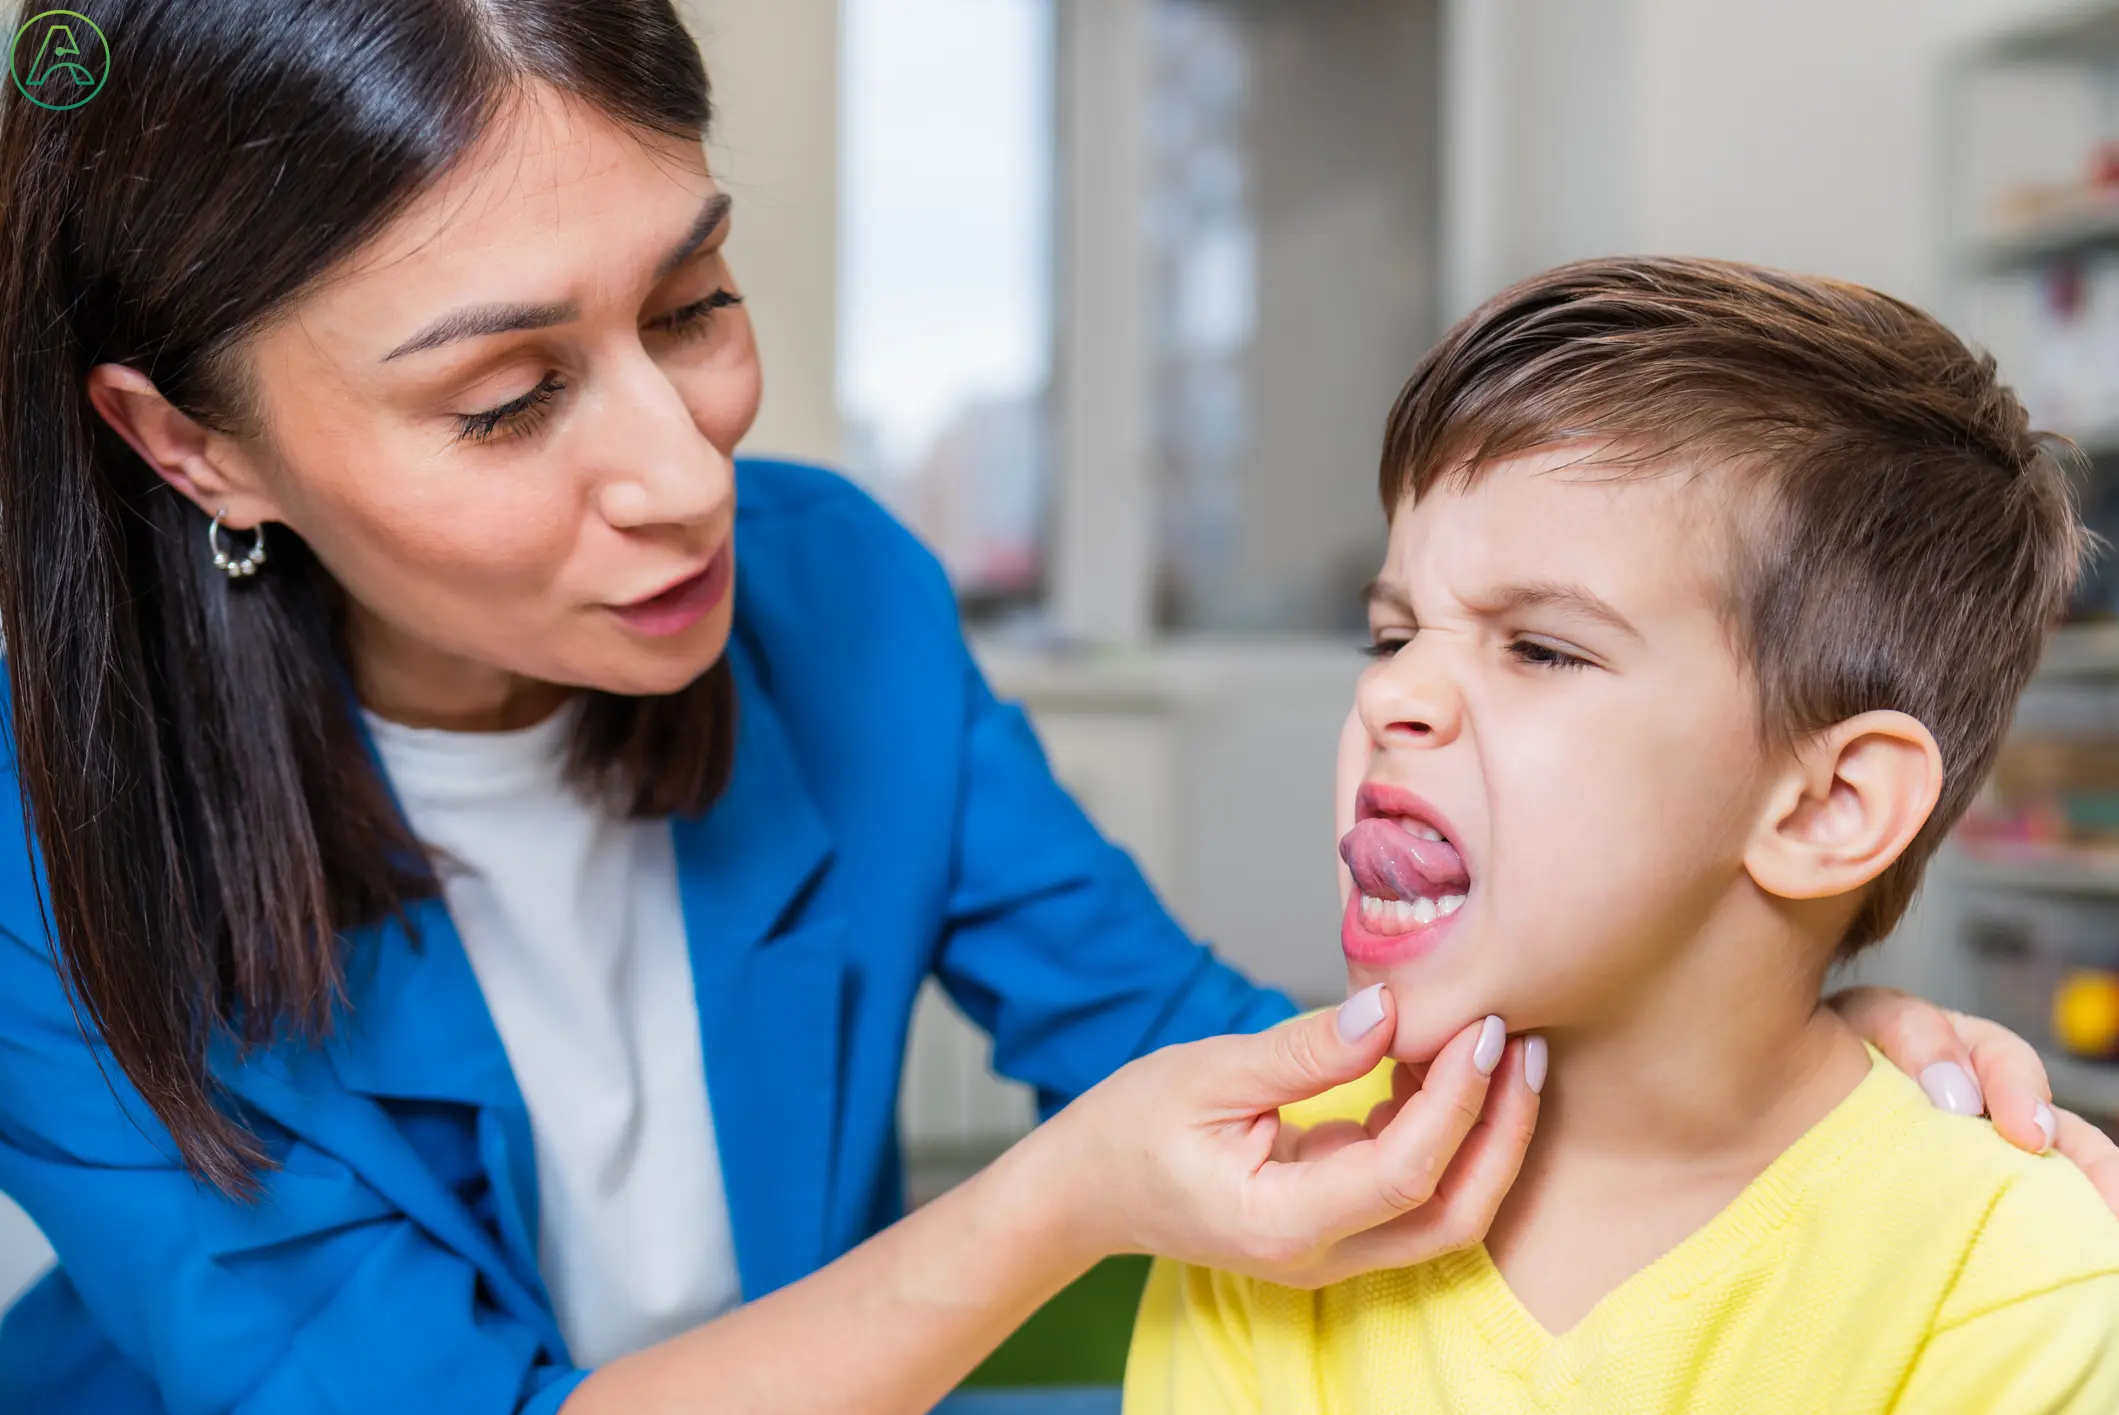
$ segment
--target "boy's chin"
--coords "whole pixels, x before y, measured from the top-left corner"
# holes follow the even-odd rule
[[[1429,981],[1399,982],[1386,979],[1369,978],[1355,981],[1356,988],[1378,980],[1388,983],[1396,1008],[1396,1032],[1388,1054],[1397,1061],[1418,1066],[1430,1062],[1460,1031],[1497,1011],[1492,999],[1474,995],[1471,989],[1438,989]]]

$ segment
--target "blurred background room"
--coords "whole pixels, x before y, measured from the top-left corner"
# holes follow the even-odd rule
[[[843,467],[920,533],[949,567],[981,658],[999,691],[1027,705],[1059,773],[1198,935],[1257,976],[1318,1004],[1341,995],[1330,790],[1334,746],[1366,640],[1359,590],[1381,562],[1375,459],[1386,407],[1421,352],[1449,322],[1510,280],[1569,258],[1624,251],[1735,257],[1854,279],[1922,304],[1994,351],[2043,424],[2073,438],[2094,463],[2084,502],[2106,536],[2118,537],[2119,369],[2119,3],[1961,0],[687,0],[721,107],[712,160],[739,213],[730,249],[764,348],[767,402],[748,449]],[[2047,1050],[2061,1103],[2109,1118],[2119,1105],[2119,569],[2107,562],[2054,648],[1995,782],[1905,925],[1864,972],[2004,1019]],[[1028,1094],[989,1075],[983,1038],[930,996],[908,1060],[903,1113],[913,1194],[930,1197],[1032,1123]],[[0,1210],[0,1304],[48,1258],[20,1215]],[[1065,1339],[1079,1371],[1104,1371],[1115,1360],[1108,1323]],[[1022,1355],[988,1375],[1003,1384],[1051,1378]]]
[[[1858,280],[1925,305],[1995,352],[2039,419],[2098,462],[2119,454],[2119,5],[1997,0],[1565,0],[847,0],[820,4],[803,42],[836,39],[836,119],[809,156],[751,148],[771,139],[744,106],[758,75],[724,48],[790,21],[708,14],[708,53],[728,102],[722,171],[743,204],[736,249],[761,323],[771,391],[755,446],[832,460],[874,490],[948,563],[988,672],[1031,710],[1059,772],[1198,934],[1259,976],[1316,1003],[1341,993],[1328,781],[1364,628],[1358,593],[1381,559],[1374,465],[1384,411],[1423,348],[1454,318],[1515,277],[1580,255],[1649,250],[1742,258]],[[2111,566],[2087,586],[1990,793],[1906,924],[1863,974],[1999,1015],[2048,1050],[2064,1104],[2109,1117],[2119,1101],[2119,852],[2119,756],[2119,602]],[[1030,1122],[1028,1097],[987,1077],[979,1036],[931,998],[909,1064],[905,1117],[916,1193],[933,1193]],[[820,199],[836,202],[837,252],[767,250]],[[785,281],[812,303],[799,358],[775,320]],[[2093,523],[2119,535],[2119,487],[2092,473],[2084,495]],[[816,163],[837,168],[830,192],[814,189]]]

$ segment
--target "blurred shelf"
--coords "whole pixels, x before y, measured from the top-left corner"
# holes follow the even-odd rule
[[[2079,0],[2056,13],[1999,31],[1977,46],[1968,57],[1993,62],[2018,62],[2098,65],[2119,62],[2119,8],[2107,3],[2083,3]]]
[[[2119,246],[2119,197],[2077,212],[2071,212],[2005,236],[1989,238],[1977,248],[1977,264],[1989,273],[2004,273],[2066,258],[2079,257],[2103,249]]]
[[[2055,1101],[2063,1108],[2087,1115],[2102,1117],[2119,1116],[2119,1064],[2091,1062],[2048,1050],[2040,1053],[2046,1067]]]
[[[2054,893],[2119,895],[2119,851],[2108,859],[2089,857],[2029,857],[2014,859],[1975,855],[1958,851],[1955,868],[1958,879],[1970,887]]]
[[[2103,459],[2119,456],[2119,417],[2109,417],[2062,430],[2064,435],[2084,454],[2093,459]]]
[[[2119,676],[2119,623],[2098,622],[2065,626],[2054,633],[2038,669],[2038,677],[2043,680],[2061,680]]]

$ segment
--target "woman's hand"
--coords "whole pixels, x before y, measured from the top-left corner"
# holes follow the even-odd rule
[[[1889,988],[1859,987],[1836,994],[1829,1000],[1855,1030],[1904,1071],[1915,1077],[1938,1107],[1970,1115],[1991,1113],[1996,1129],[2011,1142],[2034,1153],[2054,1148],[2081,1168],[2113,1209],[2119,1212],[2119,1147],[2104,1133],[2072,1113],[2052,1106],[2049,1080],[2034,1047],[1994,1022],[1942,1009]]]
[[[1542,1040],[1506,1044],[1498,1018],[1466,1028],[1442,1050],[1415,1089],[1408,1073],[1363,1125],[1327,1125],[1299,1137],[1278,1120],[1278,1109],[1366,1075],[1382,1061],[1396,1023],[1386,989],[1359,992],[1334,1013],[1309,1016],[1258,1035],[1222,1037],[1166,1049],[1123,1068],[1035,1133],[1020,1148],[1040,1147],[1074,1224],[1094,1254],[1145,1251],[1298,1286],[1318,1286],[1373,1269],[1408,1265],[1481,1241],[1519,1169],[1535,1123],[1545,1058]]]
[[[1122,1069],[1009,1150],[994,1165],[815,1272],[701,1327],[598,1368],[567,1398],[563,1415],[690,1415],[701,1411],[815,1415],[852,1410],[898,1415],[928,1410],[1043,1302],[1104,1256],[1131,1251],[1168,1255],[1295,1284],[1318,1285],[1377,1267],[1404,1265],[1480,1240],[1517,1173],[1535,1120],[1545,1052],[1538,1041],[1506,1046],[1497,1020],[1466,1029],[1433,1061],[1416,1090],[1406,1077],[1362,1127],[1326,1125],[1298,1137],[1283,1135],[1276,1109],[1365,1075],[1381,1061],[1395,1026],[1388,997],[1368,989],[1338,1009],[1254,1036],[1227,1037],[1166,1049]],[[816,1361],[819,1333],[830,1335],[832,1360]]]

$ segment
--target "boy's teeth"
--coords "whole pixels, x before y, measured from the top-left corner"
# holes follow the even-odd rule
[[[1430,924],[1457,912],[1467,900],[1465,895],[1453,895],[1437,898],[1422,896],[1412,900],[1388,899],[1363,893],[1360,906],[1363,918],[1369,925],[1384,931],[1404,931],[1416,925]]]

